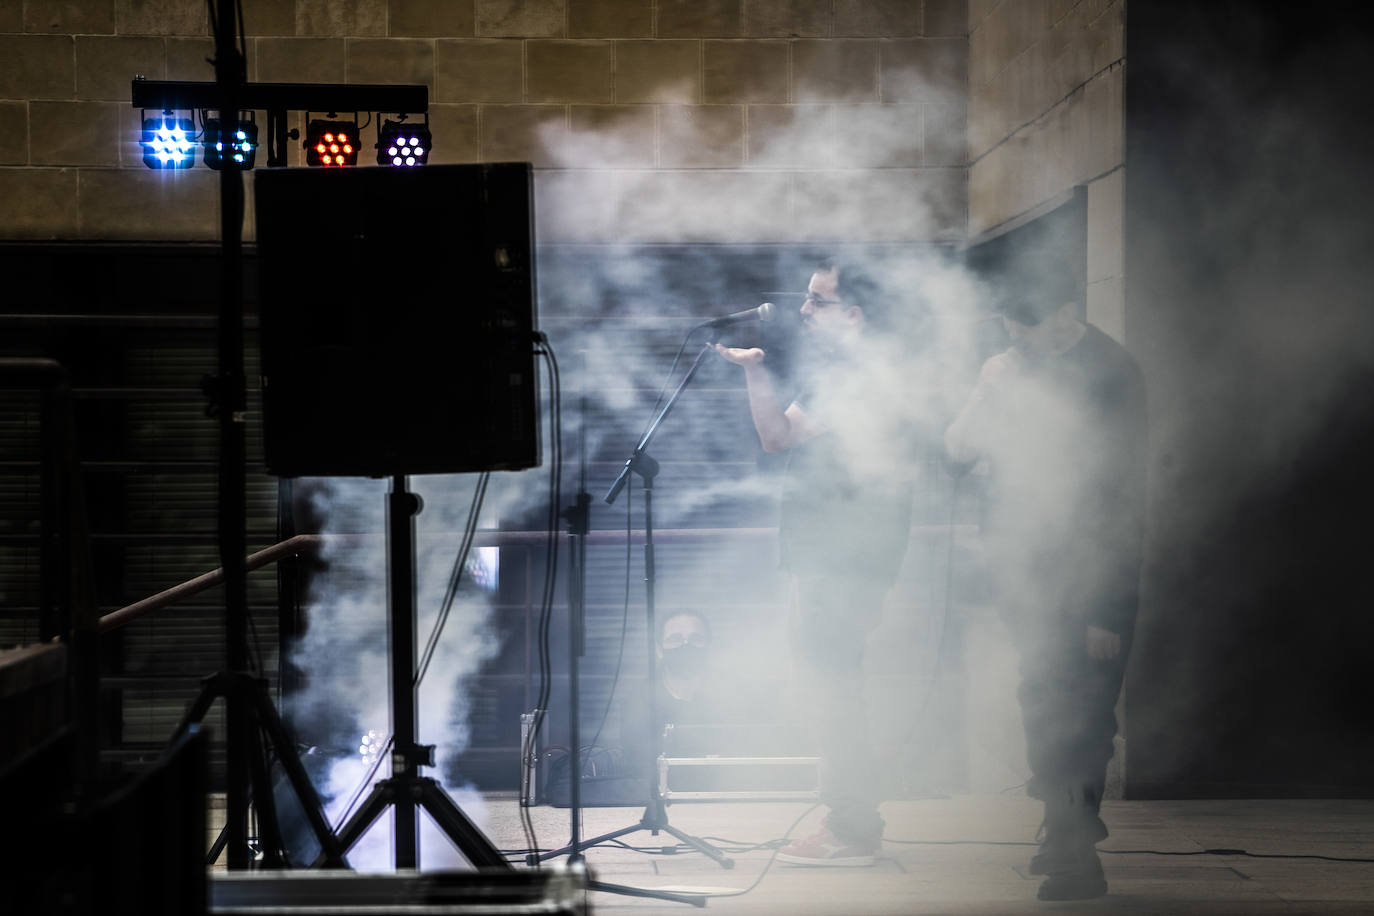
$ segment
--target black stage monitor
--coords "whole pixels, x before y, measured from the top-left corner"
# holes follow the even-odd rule
[[[255,171],[265,455],[268,471],[279,476],[381,476],[531,468],[540,462],[534,335],[536,324],[531,167],[525,163]]]

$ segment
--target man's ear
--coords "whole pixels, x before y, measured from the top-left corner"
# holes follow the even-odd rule
[[[861,307],[857,305],[851,305],[845,310],[845,315],[852,323],[861,323],[865,321],[866,317]]]

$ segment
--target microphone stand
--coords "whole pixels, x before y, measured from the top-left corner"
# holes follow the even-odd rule
[[[584,351],[582,392],[579,399],[579,489],[572,504],[562,511],[569,525],[569,711],[570,843],[563,848],[527,858],[528,864],[535,865],[545,859],[568,852],[568,867],[585,872],[586,889],[624,895],[651,898],[705,907],[705,895],[668,892],[597,881],[587,867],[582,851],[605,838],[581,841],[580,740],[580,686],[579,659],[585,652],[585,537],[589,530],[591,496],[586,490],[586,454],[585,443],[586,399],[586,367]]]
[[[647,448],[664,420],[694,377],[707,353],[714,348],[716,328],[711,327],[712,332],[676,389],[654,419],[603,499],[605,503],[612,504],[626,485],[631,473],[639,474],[643,481],[645,528],[644,557],[646,596],[647,665],[652,760],[662,755],[663,729],[659,716],[656,662],[655,583],[652,507],[653,481],[659,470],[659,463],[647,453]],[[649,830],[655,837],[662,831],[708,856],[725,868],[733,868],[734,861],[708,842],[678,829],[669,823],[664,800],[658,788],[656,771],[651,765],[648,777],[648,803],[639,822],[599,836],[544,854],[543,858],[569,853],[574,856],[581,850],[641,830]],[[705,906],[705,898],[621,888],[621,892],[657,896]],[[607,890],[615,887],[590,883],[589,888]],[[576,783],[581,774],[573,770],[569,776]]]

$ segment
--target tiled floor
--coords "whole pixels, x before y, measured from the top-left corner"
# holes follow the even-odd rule
[[[808,869],[770,863],[770,850],[731,851],[735,866],[727,871],[697,852],[647,853],[613,846],[587,850],[586,859],[596,879],[622,885],[737,896],[712,897],[706,909],[717,914],[1006,914],[1056,912],[1152,914],[1374,914],[1374,862],[1335,862],[1317,858],[1265,858],[1256,856],[1314,855],[1374,860],[1374,801],[1255,801],[1109,802],[1103,811],[1113,835],[1099,847],[1111,889],[1108,898],[1078,903],[1041,903],[1034,898],[1039,879],[1024,874],[1039,816],[1037,804],[1022,797],[995,795],[889,802],[882,809],[888,824],[883,856],[874,867],[863,869]],[[691,834],[725,839],[735,848],[779,838],[810,806],[802,803],[714,802],[673,805],[668,811],[671,824]],[[459,803],[500,849],[526,846],[514,799],[460,799]],[[627,915],[694,911],[684,904],[593,891],[588,900],[592,911]],[[570,834],[567,809],[530,808],[541,847],[563,844]],[[639,822],[640,809],[595,808],[584,811],[583,838]],[[674,845],[671,838],[642,831],[623,837],[628,844],[644,848]],[[1193,854],[1216,848],[1242,850],[1256,855],[1172,855],[1114,852],[1121,849]],[[445,842],[436,836],[422,838],[428,860],[442,864]],[[813,810],[796,828],[793,835],[811,832],[821,815]]]

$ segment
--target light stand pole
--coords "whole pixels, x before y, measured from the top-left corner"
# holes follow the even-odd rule
[[[394,742],[391,757],[391,777],[378,782],[357,810],[339,829],[337,842],[344,851],[350,849],[390,804],[394,808],[394,868],[417,869],[419,857],[417,808],[423,808],[441,830],[474,867],[500,871],[513,870],[506,858],[431,778],[419,776],[420,766],[434,766],[434,746],[416,744],[417,727],[415,662],[416,612],[415,517],[422,507],[419,497],[409,491],[407,476],[394,473],[387,501],[389,601],[389,659]]]
[[[224,575],[226,606],[226,667],[229,672],[245,672],[248,668],[247,638],[245,499],[245,432],[246,389],[243,370],[242,229],[244,195],[241,171],[232,167],[220,169],[221,229],[221,294],[218,320],[219,374],[217,385],[220,437],[218,528],[220,560]],[[247,823],[249,772],[248,743],[251,739],[251,726],[241,691],[231,691],[225,698],[227,757],[226,805],[229,868],[242,869],[248,866]],[[240,91],[246,80],[246,63],[236,47],[236,4],[230,0],[218,0],[215,67],[220,100],[220,131],[231,131],[237,121]]]
[[[210,384],[212,411],[217,411],[220,429],[218,492],[218,543],[225,587],[225,669],[209,678],[173,735],[173,742],[206,716],[215,698],[224,698],[226,727],[226,839],[230,870],[247,870],[252,860],[247,841],[250,802],[256,805],[266,867],[287,865],[262,735],[274,748],[321,848],[321,863],[346,868],[342,851],[324,816],[320,802],[267,692],[265,679],[249,673],[245,514],[245,431],[246,389],[243,366],[242,229],[244,197],[241,171],[229,165],[221,169],[221,295],[218,319],[218,375]],[[237,31],[235,0],[217,0],[216,62],[221,138],[228,142],[237,120],[246,73],[243,58],[234,44]]]

